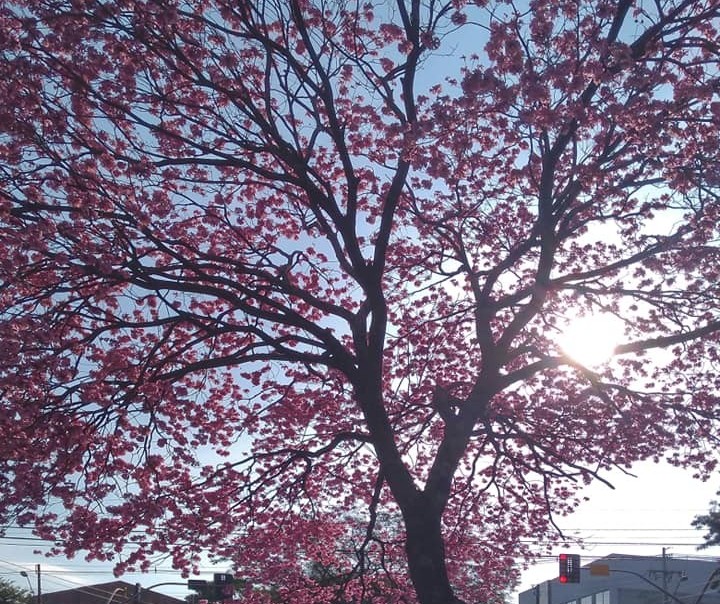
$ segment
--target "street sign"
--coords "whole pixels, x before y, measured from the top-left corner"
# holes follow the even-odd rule
[[[590,575],[595,576],[610,576],[610,568],[608,564],[590,564]]]

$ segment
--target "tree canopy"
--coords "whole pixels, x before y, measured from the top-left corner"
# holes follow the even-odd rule
[[[696,516],[692,523],[695,528],[707,530],[707,532],[704,536],[704,542],[701,546],[700,549],[709,547],[720,544],[720,513],[718,510],[718,502],[714,500],[710,502],[710,510],[705,514]]]
[[[643,458],[665,458],[705,476],[716,467],[720,301],[718,218],[720,195],[718,0],[363,0],[0,0],[0,469],[0,521],[32,526],[65,553],[117,561],[119,572],[167,554],[186,573],[197,567],[203,551],[232,561],[247,581],[298,603],[328,600],[439,603],[492,602],[517,576],[516,562],[557,537],[555,519],[576,506],[578,487]],[[567,321],[600,313],[617,317],[624,332],[611,361],[588,367],[564,352],[558,339]],[[312,581],[311,568],[332,568],[334,581]],[[256,588],[247,598],[264,598],[269,591]]]

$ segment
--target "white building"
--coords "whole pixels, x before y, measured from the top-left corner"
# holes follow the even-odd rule
[[[636,556],[613,554],[605,558],[581,561],[580,579],[578,583],[560,583],[557,576],[519,594],[519,604],[720,604],[720,561],[714,561],[668,556]]]

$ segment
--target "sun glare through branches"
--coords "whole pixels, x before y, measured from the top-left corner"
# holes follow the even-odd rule
[[[577,362],[589,368],[595,368],[609,361],[621,339],[623,331],[622,322],[616,316],[608,314],[594,314],[569,320],[565,328],[561,333],[558,339],[558,344],[563,352]]]

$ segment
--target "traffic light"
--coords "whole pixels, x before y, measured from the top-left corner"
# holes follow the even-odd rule
[[[233,574],[223,573],[215,573],[212,582],[204,580],[188,580],[187,584],[189,589],[197,592],[197,599],[201,599],[217,603],[232,600],[235,592],[235,583]]]
[[[234,577],[232,574],[224,573],[215,573],[213,582],[214,590],[214,598],[216,602],[222,602],[226,600],[230,600],[233,598],[234,590]]]
[[[559,565],[559,582],[563,584],[570,583],[580,583],[580,555],[574,554],[561,553],[558,557]]]

